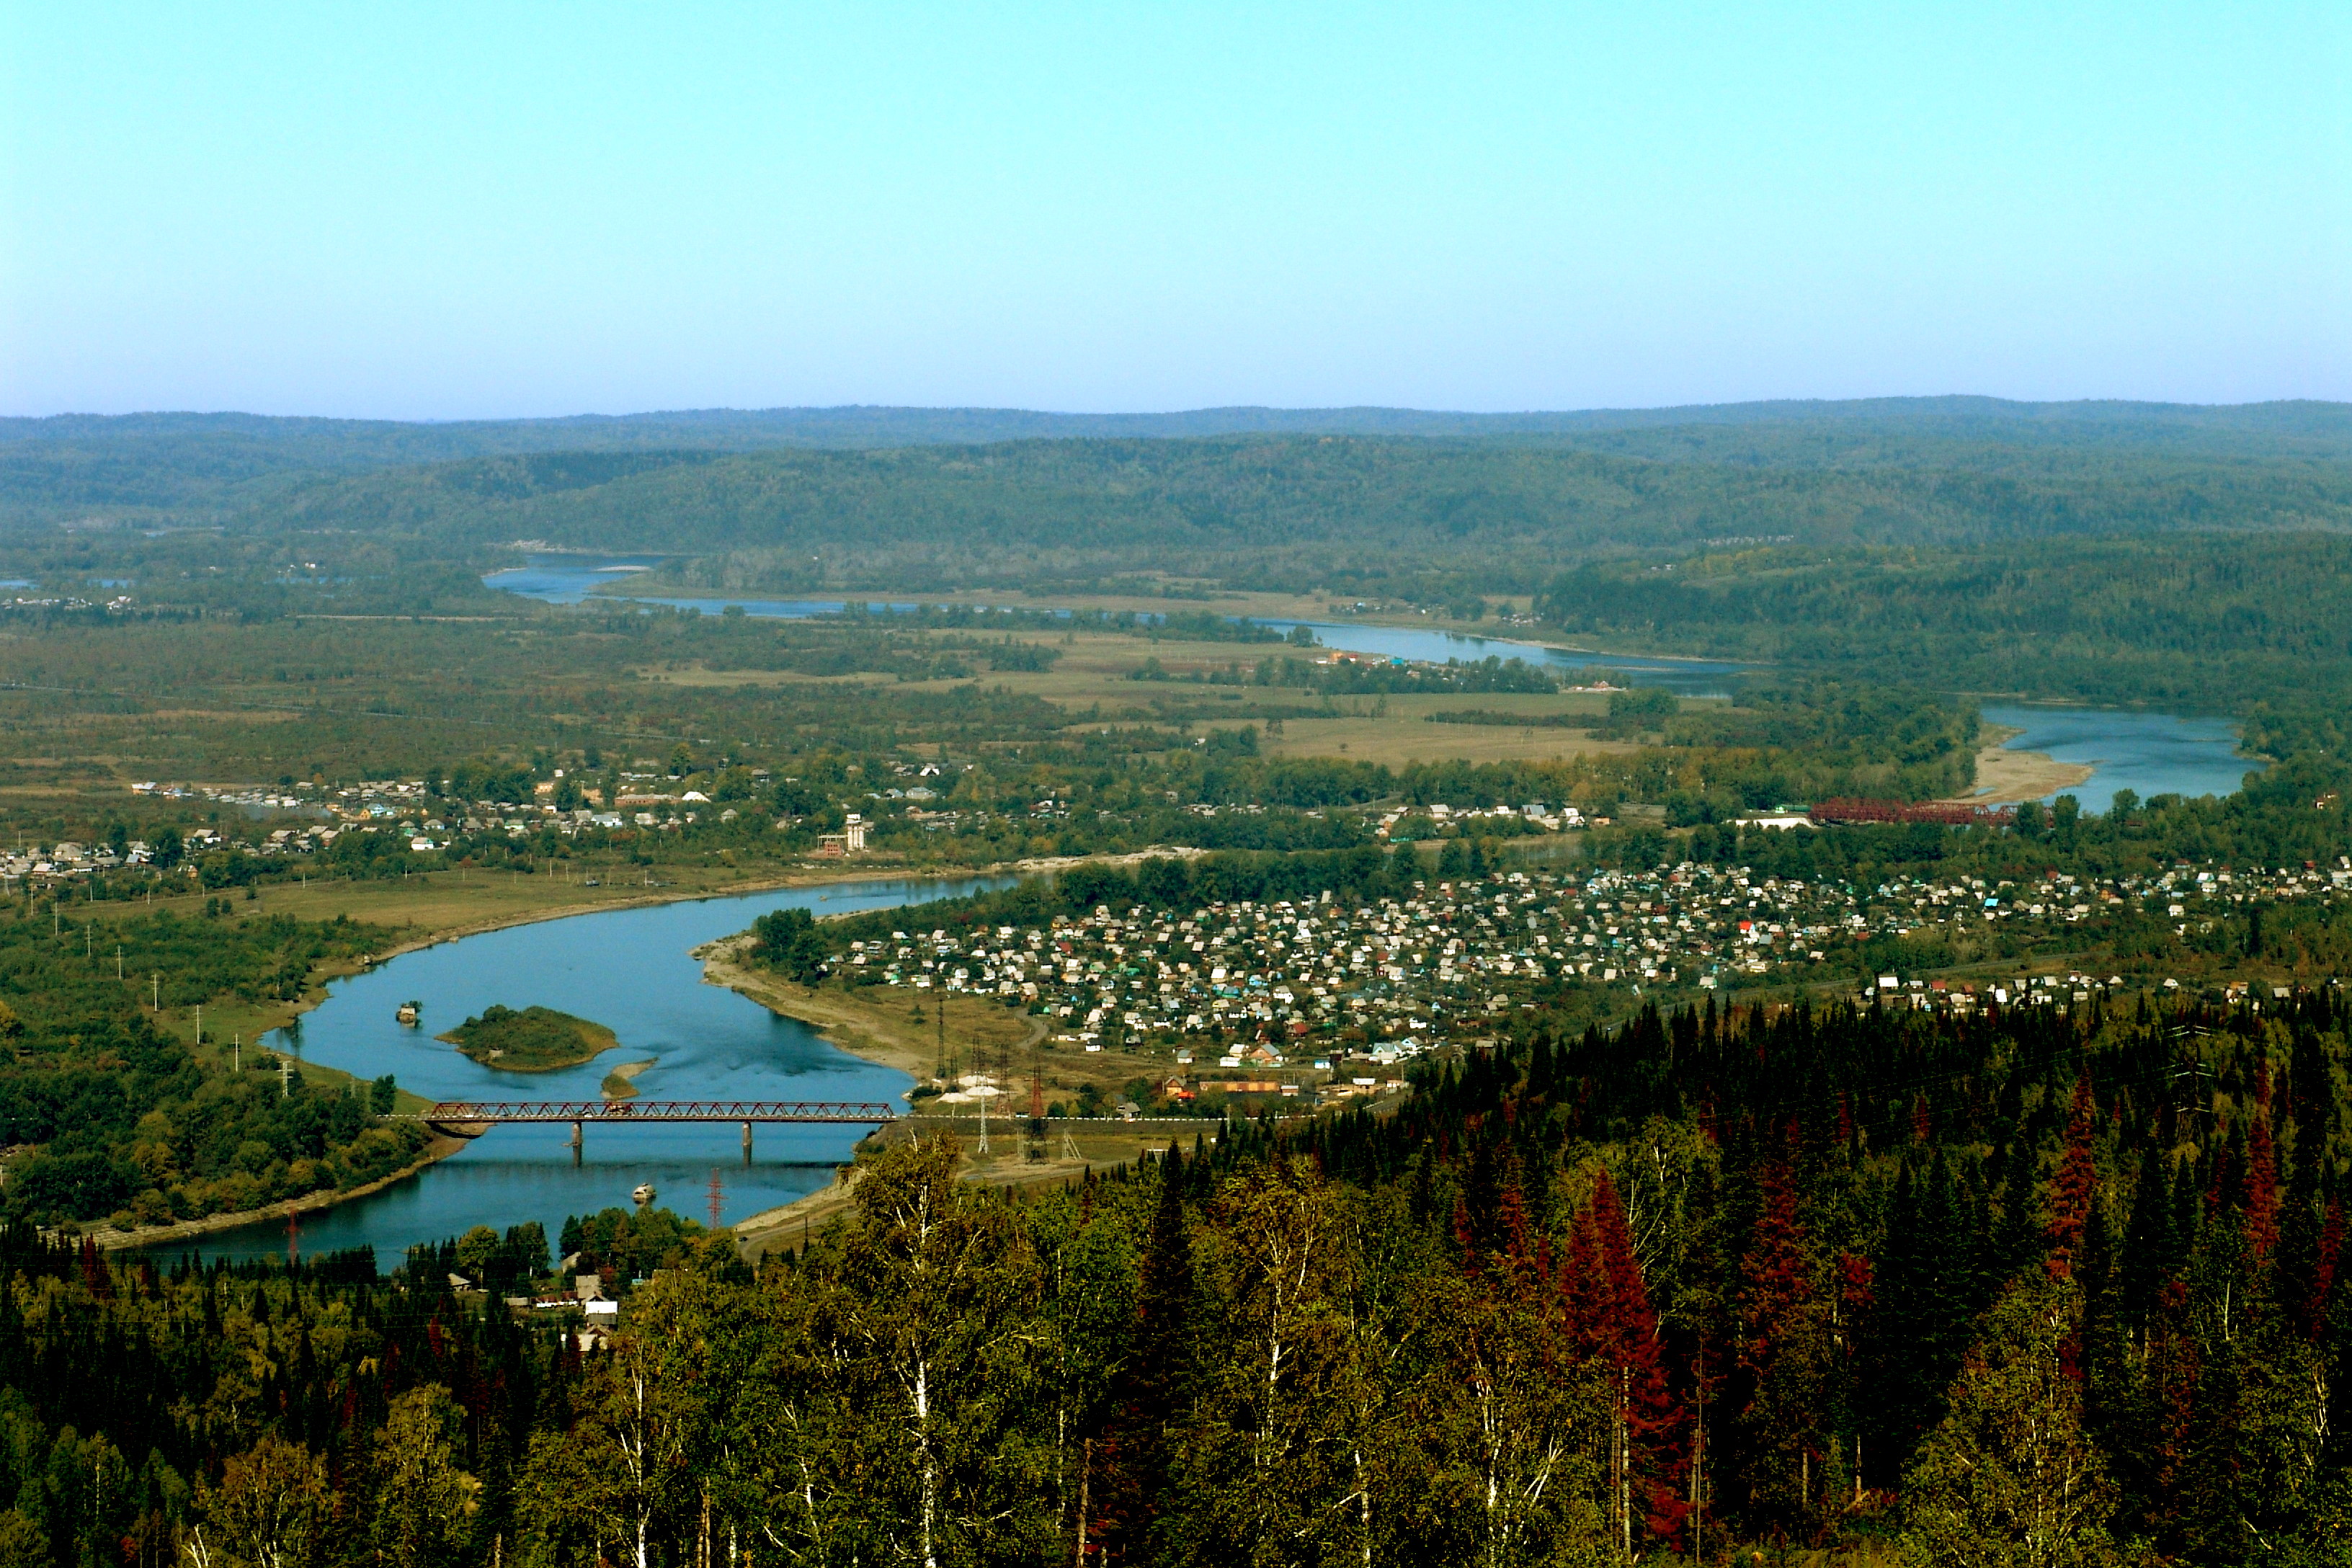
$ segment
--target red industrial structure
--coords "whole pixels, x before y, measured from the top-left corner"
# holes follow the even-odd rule
[[[1929,823],[1951,826],[2005,826],[2014,821],[2013,806],[1985,806],[1947,802],[1905,802],[1890,800],[1840,798],[1822,802],[1810,806],[1809,815],[1816,823]]]

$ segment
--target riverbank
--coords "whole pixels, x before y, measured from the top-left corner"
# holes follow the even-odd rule
[[[404,883],[351,882],[313,884],[298,891],[275,889],[267,911],[326,921],[341,914],[361,923],[391,924],[393,917],[406,916],[401,940],[358,961],[330,962],[311,970],[300,999],[256,1010],[248,1037],[257,1043],[265,1032],[288,1026],[325,1000],[330,984],[379,968],[394,958],[480,934],[604,912],[752,895],[757,893],[889,879],[951,881],[1013,871],[1050,870],[1078,861],[1039,860],[978,870],[956,867],[915,868],[863,863],[853,868],[809,869],[725,880],[678,882],[611,897],[523,903],[490,913],[467,912],[463,918],[418,926],[413,916],[454,900],[425,899],[404,892]],[[485,874],[472,886],[492,893],[518,884],[533,884],[523,891],[539,892],[538,879],[489,879],[496,874]],[[212,1011],[205,1033],[210,1039],[228,1031],[232,1009],[207,1003]],[[391,910],[369,907],[377,902],[394,902]]]
[[[422,1158],[381,1178],[347,1190],[326,1189],[252,1210],[226,1213],[163,1226],[136,1227],[126,1231],[104,1225],[85,1232],[102,1251],[161,1247],[257,1223],[312,1214],[376,1194],[415,1175],[467,1146],[468,1140],[441,1135],[433,1139]]]
[[[1988,738],[1978,753],[1976,763],[1977,788],[1955,803],[1981,805],[2011,805],[2075,788],[2088,781],[2095,770],[2092,765],[2057,761],[2044,752],[2010,749],[2008,742],[2025,731],[2012,727],[1987,725],[1981,732]]]
[[[736,937],[704,945],[692,954],[702,961],[704,982],[734,991],[780,1015],[811,1026],[830,1045],[851,1055],[925,1080],[938,1072],[943,1049],[966,1058],[976,1048],[997,1060],[1029,1050],[1045,1037],[1045,1021],[979,997],[888,989],[888,1002],[867,1001],[837,992],[799,985],[740,962],[747,938]]]

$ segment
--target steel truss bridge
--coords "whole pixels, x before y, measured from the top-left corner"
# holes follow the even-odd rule
[[[660,1122],[805,1122],[835,1123],[883,1122],[897,1120],[902,1111],[887,1102],[698,1100],[629,1100],[564,1101],[439,1102],[405,1119],[440,1124],[474,1124],[578,1122],[615,1123]]]
[[[570,1124],[575,1156],[582,1146],[586,1124],[740,1123],[745,1153],[750,1154],[754,1123],[881,1124],[898,1120],[903,1112],[888,1102],[719,1100],[633,1100],[564,1101],[444,1101],[400,1119],[424,1122],[436,1130],[463,1137],[477,1136],[490,1126],[509,1123]]]

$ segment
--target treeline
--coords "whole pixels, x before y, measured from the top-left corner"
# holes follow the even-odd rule
[[[1536,1016],[1492,1054],[1423,1072],[1400,1110],[1286,1129],[1234,1122],[1140,1169],[1015,1203],[956,1183],[953,1144],[919,1139],[867,1162],[848,1215],[756,1275],[682,1227],[607,1347],[587,1356],[413,1268],[400,1286],[112,1268],[90,1255],[16,1248],[0,1297],[4,1531],[24,1561],[71,1563],[92,1536],[281,1563],[1612,1563],[1822,1547],[1928,1563],[2318,1564],[2352,1550],[2352,1316],[2340,1277],[2345,1017],[2325,994],[2269,1012],[2021,1009],[1967,1019],[1904,1010],[1646,1013],[1620,1033],[1561,1033]],[[567,1226],[566,1240],[617,1249],[631,1215]]]
[[[2247,775],[2240,791],[2226,796],[2159,795],[2144,800],[2129,790],[2117,792],[2095,816],[2074,795],[2060,795],[2051,809],[2031,802],[2019,808],[2014,825],[1953,828],[1933,824],[1829,826],[1816,831],[1744,828],[1710,819],[1705,796],[1669,796],[1668,819],[1700,823],[1695,833],[1670,841],[1690,858],[1721,864],[1752,864],[1775,875],[1840,881],[1874,880],[1893,870],[2017,879],[2058,869],[2095,881],[2183,867],[2341,868],[2341,858],[2352,854],[2352,826],[2343,802],[2352,787],[2352,759],[2305,752]],[[1595,855],[1609,863],[1654,864],[1664,856],[1668,836],[1597,835]]]
[[[2320,686],[2332,692],[2352,679],[2352,539],[2315,517],[2305,531],[2246,533],[2243,514],[2223,505],[2192,527],[2218,531],[2137,539],[2025,538],[1982,549],[1804,547],[1727,551],[1675,561],[1670,569],[1587,564],[1557,576],[1537,598],[1538,613],[1565,635],[1634,639],[1642,646],[1902,684],[1929,668],[1955,687],[2226,710]]]
[[[373,1254],[323,1258],[298,1270],[106,1260],[89,1247],[50,1247],[19,1226],[0,1238],[0,1559],[17,1568],[77,1568],[89,1563],[323,1568],[344,1563],[425,1565],[494,1561],[475,1547],[510,1528],[515,1480],[536,1431],[568,1426],[582,1373],[579,1353],[550,1331],[463,1305],[446,1283],[448,1268],[412,1268],[401,1289],[379,1286]],[[456,1247],[425,1261],[453,1265]]]

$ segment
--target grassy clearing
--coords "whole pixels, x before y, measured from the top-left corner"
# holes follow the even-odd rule
[[[1367,715],[1286,720],[1280,734],[1265,737],[1261,745],[1271,755],[1338,757],[1399,767],[1411,763],[1457,760],[1474,763],[1562,761],[1580,755],[1636,749],[1628,742],[1592,740],[1580,731],[1555,728],[1433,722],[1402,717],[1393,711],[1384,717]]]
[[[441,871],[394,880],[322,881],[266,888],[257,900],[236,902],[236,913],[279,912],[315,921],[338,916],[394,928],[405,942],[422,942],[518,921],[647,901],[744,891],[786,880],[773,864],[742,868],[718,863],[644,868],[593,860],[575,863],[553,876],[474,869]],[[205,895],[154,900],[189,913],[201,909]]]

